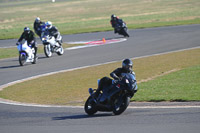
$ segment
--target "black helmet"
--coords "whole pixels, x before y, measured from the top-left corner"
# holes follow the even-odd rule
[[[133,63],[130,59],[124,59],[122,63],[122,68],[124,68],[127,72],[131,72],[132,71]]]
[[[111,20],[113,20],[117,18],[116,15],[112,14],[111,16]]]
[[[30,33],[30,28],[29,27],[25,27],[24,30],[25,33]]]

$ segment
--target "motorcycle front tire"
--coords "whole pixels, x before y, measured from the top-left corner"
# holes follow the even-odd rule
[[[127,32],[127,28],[123,28],[122,30],[124,37],[129,37],[129,34]]]
[[[92,115],[96,113],[97,111],[95,107],[95,103],[92,98],[91,95],[87,100],[84,107],[85,112],[89,115]]]
[[[50,44],[46,45],[44,45],[44,52],[46,56],[47,58],[48,56],[48,58],[52,56],[51,46],[49,46]]]
[[[124,95],[123,100],[120,106],[121,107],[116,107],[116,104],[114,100],[113,102],[113,112],[115,115],[119,115],[124,112],[127,108],[130,102],[130,97],[126,96],[125,97]]]
[[[24,65],[26,61],[27,55],[25,54],[20,53],[19,56],[19,62],[20,66],[23,66]]]

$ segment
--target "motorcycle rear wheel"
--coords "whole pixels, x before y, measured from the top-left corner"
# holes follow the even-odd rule
[[[61,45],[60,48],[59,52],[56,53],[59,55],[63,55],[64,51],[63,47]]]
[[[22,54],[22,52],[19,56],[19,64],[22,66],[25,64],[27,56],[26,54]]]
[[[92,98],[91,95],[87,100],[84,107],[85,111],[88,115],[92,115],[96,113],[97,111],[95,107],[95,103]]]
[[[125,111],[128,106],[130,102],[130,97],[125,96],[123,99],[123,100],[120,106],[116,105],[118,104],[118,99],[114,101],[113,102],[113,112],[115,115],[119,115]]]

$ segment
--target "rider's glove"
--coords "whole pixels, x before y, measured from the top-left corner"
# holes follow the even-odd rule
[[[19,45],[20,43],[21,42],[17,42],[16,45]]]
[[[119,77],[118,80],[121,81],[123,77]]]
[[[31,46],[34,42],[34,40],[33,40],[30,42]]]

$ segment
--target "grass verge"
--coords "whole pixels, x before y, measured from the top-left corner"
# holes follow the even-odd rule
[[[195,49],[154,56],[136,59],[133,59],[134,65],[134,70],[136,74],[139,85],[139,90],[133,98],[132,100],[137,101],[200,101],[199,93],[200,93],[199,83],[200,79],[200,48]],[[89,87],[96,88],[97,86],[97,79],[107,75],[116,68],[121,66],[121,62],[114,63],[81,69],[52,75],[28,81],[10,86],[6,88],[2,91],[0,91],[0,97],[16,101],[23,102],[43,104],[66,105],[82,105],[89,95],[88,90]]]
[[[152,102],[169,101],[200,101],[200,94],[199,96],[200,88],[200,65],[196,65],[198,66],[194,66],[168,74],[168,75],[157,78],[154,80],[142,83],[139,84],[140,91],[138,93],[133,99],[135,100],[133,101],[148,101]]]

